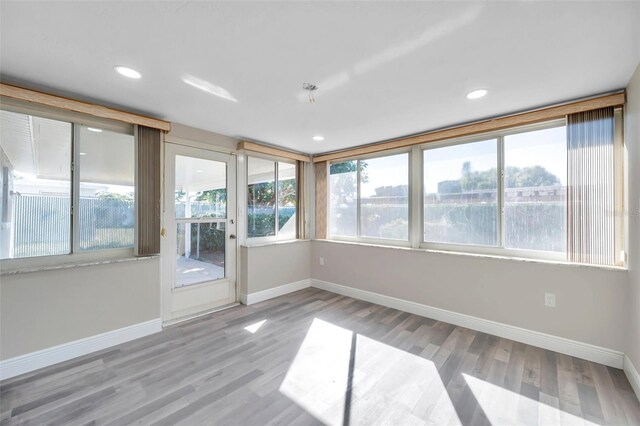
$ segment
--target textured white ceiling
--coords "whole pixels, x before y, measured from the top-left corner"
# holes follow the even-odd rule
[[[121,107],[227,135],[257,140],[309,153],[339,149],[622,88],[640,60],[640,2],[312,2],[0,2],[0,70],[3,80]],[[141,80],[126,80],[112,71],[115,64],[126,64],[143,73]],[[315,105],[310,105],[300,87],[304,81],[319,85]],[[480,86],[489,89],[488,97],[470,102],[464,94]],[[318,133],[326,136],[324,142],[315,142],[310,138]]]

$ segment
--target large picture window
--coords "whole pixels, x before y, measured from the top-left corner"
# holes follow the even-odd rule
[[[248,156],[247,161],[247,238],[273,237],[280,239],[296,239],[296,215],[297,197],[296,164]]]
[[[134,247],[135,206],[134,187],[135,164],[134,139],[133,135],[85,126],[77,126],[78,141],[77,145],[79,170],[79,249],[88,250]]]
[[[498,182],[497,139],[424,150],[424,241],[432,242],[495,246],[498,242],[497,234],[498,220],[498,201],[497,192]]]
[[[504,244],[505,248],[557,252],[564,252],[566,245],[566,206],[567,160],[566,126],[551,128],[504,136]]]
[[[407,245],[424,248],[565,261],[582,261],[590,264],[623,265],[623,223],[612,213],[621,208],[623,201],[623,164],[618,153],[622,147],[621,133],[613,130],[621,125],[621,115],[612,109],[576,116],[475,136],[412,147],[410,153],[332,162],[329,168],[329,236],[335,239]]]
[[[330,169],[330,235],[335,237],[358,238],[378,240],[387,240],[408,241],[409,235],[409,153],[331,164]]]
[[[134,247],[134,204],[134,136],[130,134],[16,112],[1,110],[0,115],[1,124],[0,143],[0,156],[2,195],[0,202],[0,259],[10,259],[60,255],[90,250]]]

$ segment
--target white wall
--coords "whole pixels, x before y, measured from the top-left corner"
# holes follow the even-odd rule
[[[311,273],[313,278],[443,309],[616,350],[623,351],[627,340],[624,328],[627,312],[628,275],[626,271],[609,270],[571,265],[561,265],[464,255],[428,252],[421,250],[369,246],[357,244],[313,240],[311,251]],[[557,307],[553,309],[544,306],[544,292],[556,293]],[[320,267],[318,259],[322,256],[326,265]]]
[[[311,275],[310,269],[311,241],[305,240],[291,241],[255,246],[242,246],[240,291],[241,295],[247,295],[270,289],[287,284],[309,279]]]
[[[629,294],[628,299],[629,309],[627,339],[625,351],[633,363],[636,369],[640,370],[640,64],[634,74],[627,88],[627,104],[625,110],[625,140],[628,157],[628,168],[629,219]]]
[[[157,257],[108,264],[5,275],[0,278],[0,359],[6,359],[151,320],[160,318],[159,280],[160,276],[159,261]]]

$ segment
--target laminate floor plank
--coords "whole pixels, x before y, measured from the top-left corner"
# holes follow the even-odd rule
[[[311,288],[248,306],[239,306],[174,325],[153,335],[0,382],[0,425],[175,425],[353,425],[364,424],[405,425],[420,424],[480,425],[513,424],[640,424],[640,404],[623,371],[461,327],[320,290]]]

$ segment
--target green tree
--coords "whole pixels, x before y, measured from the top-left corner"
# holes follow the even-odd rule
[[[339,197],[340,203],[344,203],[346,198],[355,193],[357,188],[357,177],[356,173],[359,163],[360,178],[363,183],[368,182],[368,176],[366,170],[368,164],[364,161],[348,161],[330,165],[330,176],[337,176],[334,185],[334,192],[332,195]]]
[[[507,167],[505,174],[505,181],[506,187],[511,188],[547,186],[557,186],[561,184],[561,180],[555,175],[546,170],[543,166],[536,166],[520,168],[516,167]]]
[[[211,190],[203,191],[198,194],[195,199],[197,201],[205,201],[211,203],[226,203],[227,197],[226,188],[215,189]]]
[[[103,191],[97,194],[97,198],[102,199],[108,199],[126,201],[134,201],[134,194],[135,193],[131,192],[124,194],[116,193],[112,193],[107,191]]]
[[[557,186],[562,184],[560,178],[550,172],[543,167],[537,165],[523,168],[517,167],[507,167],[505,171],[505,187],[510,188],[534,187],[545,186]],[[459,180],[462,191],[468,191],[488,189],[493,189],[497,187],[497,170],[494,168],[482,171],[473,171],[471,162],[466,161],[461,168],[461,176]],[[442,189],[455,187],[455,181],[443,181],[439,183],[439,191],[443,193]]]

